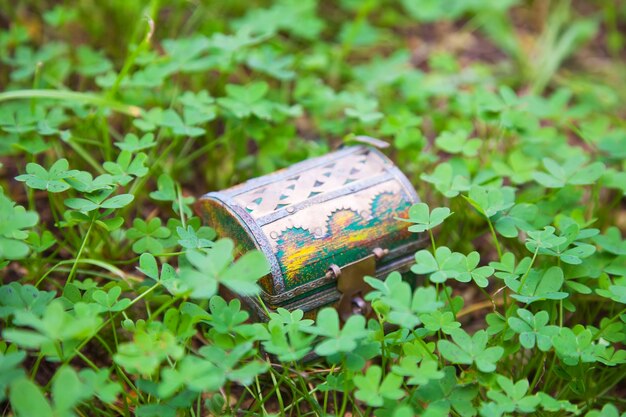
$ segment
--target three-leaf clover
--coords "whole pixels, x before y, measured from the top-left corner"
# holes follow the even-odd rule
[[[131,194],[121,194],[108,198],[115,190],[107,190],[105,189],[86,195],[85,198],[69,198],[64,201],[65,205],[70,208],[85,213],[100,209],[116,209],[124,207],[134,200],[134,196]]]
[[[438,341],[437,345],[439,351],[443,357],[452,363],[470,365],[475,363],[478,369],[483,372],[493,372],[496,368],[496,364],[504,352],[504,350],[501,346],[487,347],[488,335],[486,331],[482,330],[477,331],[473,336],[469,336],[463,329],[457,329],[451,333],[453,342],[443,339]]]
[[[36,189],[45,190],[54,193],[62,192],[70,188],[70,185],[64,180],[72,175],[74,172],[69,170],[69,164],[67,160],[63,158],[58,160],[47,170],[37,163],[28,163],[26,167],[26,174],[20,175],[15,178],[16,180],[25,182],[27,186]]]
[[[235,261],[233,257],[234,243],[229,239],[220,239],[214,243],[210,249],[191,250],[185,253],[187,258],[192,267],[182,267],[179,274],[183,287],[190,292],[191,298],[210,298],[217,292],[218,284],[222,284],[235,293],[241,295],[248,296],[260,294],[261,288],[256,282],[262,277],[269,273],[269,265],[263,253],[257,250],[248,252]]]
[[[430,281],[437,283],[442,283],[451,278],[457,278],[461,272],[461,270],[465,258],[463,254],[457,252],[453,252],[445,246],[441,246],[436,249],[435,256],[428,250],[420,250],[415,255],[416,264],[411,267],[411,271],[416,274],[423,275],[429,274]]]
[[[563,236],[556,236],[554,232],[555,232],[555,228],[551,226],[546,226],[543,230],[529,231],[527,232],[528,236],[525,246],[531,252],[539,251],[541,249],[547,249],[555,247],[567,241],[567,238]]]
[[[160,240],[169,237],[171,233],[167,227],[162,226],[161,219],[156,217],[147,221],[137,218],[133,220],[133,227],[127,231],[126,236],[130,239],[135,240],[132,246],[133,252],[140,254],[146,252],[154,254],[162,253],[164,249],[163,245]]]
[[[121,294],[122,290],[120,286],[114,286],[107,292],[101,290],[97,290],[92,293],[92,297],[95,302],[102,306],[105,311],[114,312],[118,312],[126,309],[130,305],[131,301],[130,299],[126,298],[119,300],[118,299]]]
[[[431,212],[428,205],[424,203],[417,203],[410,207],[408,214],[409,216],[408,220],[401,219],[415,224],[409,227],[408,231],[415,232],[423,232],[427,230],[430,230],[443,223],[444,220],[453,214],[448,207],[440,207],[434,208]]]
[[[356,375],[354,378],[354,383],[357,388],[355,395],[356,398],[371,406],[378,407],[382,406],[385,399],[392,400],[397,400],[401,398],[405,395],[405,391],[401,389],[402,383],[402,377],[392,373],[387,374],[383,380],[382,375],[382,370],[377,364],[369,367],[364,375]]]
[[[376,309],[376,302],[381,302],[387,306],[388,312],[386,319],[391,323],[399,325],[405,328],[413,328],[421,323],[419,315],[435,311],[444,304],[438,300],[436,291],[434,287],[418,287],[413,291],[408,283],[402,280],[401,273],[394,272],[389,275],[385,281],[370,277],[365,277],[365,281],[374,289],[365,296],[366,300],[375,300],[374,307]]]
[[[135,333],[132,341],[121,343],[118,347],[117,353],[113,357],[115,362],[120,365],[129,372],[144,375],[151,375],[157,370],[161,362],[169,358],[176,360],[183,358],[185,350],[177,341],[175,336],[159,322],[154,322],[144,328],[138,328]]]
[[[423,324],[426,329],[430,331],[435,332],[440,330],[446,334],[451,334],[454,330],[460,328],[461,324],[455,320],[453,313],[449,311],[443,312],[438,310],[431,313],[422,314],[419,317]]]
[[[543,158],[543,163],[548,173],[540,172],[535,172],[532,177],[540,184],[548,188],[561,188],[567,185],[582,185],[591,184],[598,180],[605,170],[605,165],[600,162],[595,162],[589,165],[585,166],[586,159],[583,157],[574,157],[568,159],[562,166],[552,159],[548,158]]]
[[[459,270],[462,271],[454,278],[458,281],[463,282],[470,282],[472,279],[479,287],[483,288],[487,287],[489,283],[488,279],[495,271],[493,267],[489,266],[482,266],[478,267],[480,260],[479,252],[473,251],[465,257],[465,261],[460,264]]]
[[[148,168],[144,165],[148,157],[145,153],[141,152],[134,156],[130,151],[122,151],[119,155],[116,162],[106,161],[103,164],[104,169],[112,175],[115,182],[123,186],[126,185],[132,181],[133,177],[142,177],[148,174]]]
[[[367,336],[368,332],[365,327],[365,318],[360,315],[351,315],[341,328],[338,314],[336,310],[332,308],[324,308],[318,314],[316,320],[316,324],[303,329],[305,332],[317,335],[323,337],[322,341],[315,347],[315,352],[321,356],[329,356],[338,353],[346,353],[354,350],[360,340]]]
[[[427,384],[419,386],[415,394],[418,400],[427,406],[422,415],[445,416],[450,415],[451,408],[463,417],[470,417],[475,416],[476,412],[475,408],[472,402],[478,393],[478,387],[474,384],[460,384],[457,379],[456,372],[454,367],[449,366],[442,369],[444,374],[443,378],[430,380]]]
[[[256,82],[246,85],[241,85],[229,84],[225,86],[227,97],[222,97],[217,100],[218,104],[226,109],[238,118],[246,118],[251,116],[255,116],[267,120],[271,120],[274,107],[273,103],[265,98],[269,90],[268,84],[264,82]]]
[[[149,194],[152,199],[159,201],[168,201],[172,203],[172,211],[177,212],[182,211],[186,216],[191,216],[192,212],[189,206],[196,200],[192,197],[186,197],[181,195],[180,188],[170,176],[166,174],[161,174],[157,181],[158,190],[154,191]]]
[[[440,379],[444,377],[444,373],[439,369],[437,361],[433,360],[424,360],[420,361],[418,357],[410,356],[401,358],[400,362],[392,367],[392,371],[396,374],[404,377],[408,377],[407,384],[410,385],[423,385],[432,380]]]
[[[580,362],[587,363],[591,363],[596,361],[595,352],[595,347],[592,342],[593,338],[591,331],[586,329],[576,333],[570,328],[562,327],[558,334],[553,337],[552,343],[558,356],[566,365],[575,366]]]
[[[501,187],[497,188],[493,187],[484,187],[475,185],[470,188],[467,201],[483,215],[488,218],[490,218],[501,212],[505,211],[513,206],[515,202],[515,196],[514,189],[510,187]]]
[[[487,391],[487,396],[491,399],[495,401],[499,410],[504,413],[511,413],[515,412],[524,413],[529,413],[534,412],[536,408],[541,402],[541,398],[535,395],[527,395],[529,387],[529,380],[523,379],[514,383],[507,378],[501,375],[497,375],[496,380],[503,392],[492,390]]]
[[[469,139],[469,131],[464,129],[458,129],[453,131],[444,131],[434,140],[437,147],[446,152],[452,154],[462,154],[469,157],[476,156],[482,143],[480,139],[475,138]]]
[[[29,246],[24,242],[28,237],[28,233],[24,229],[35,226],[39,220],[37,213],[31,211],[27,211],[24,207],[16,205],[11,199],[4,195],[2,187],[0,190],[0,261],[4,259],[20,259],[25,257],[29,252]]]
[[[156,146],[154,134],[152,133],[146,133],[140,138],[133,133],[125,134],[123,141],[119,142],[115,142],[115,146],[116,146],[123,151],[134,153]]]
[[[509,325],[519,336],[520,344],[527,349],[532,349],[536,346],[542,351],[548,351],[552,346],[552,337],[557,334],[559,330],[558,326],[550,325],[546,325],[549,321],[549,315],[547,311],[542,310],[535,314],[525,309],[518,309],[517,312],[518,317],[510,317],[508,320]]]
[[[568,297],[568,293],[560,291],[563,285],[564,279],[564,275],[563,270],[559,267],[555,266],[543,271],[532,269],[519,281],[515,278],[509,278],[505,279],[506,285],[517,293],[510,296],[520,301],[529,304],[542,300],[560,300]]]
[[[447,162],[445,162],[438,165],[437,166],[432,174],[423,174],[419,177],[425,181],[434,184],[436,189],[446,197],[451,198],[458,196],[460,192],[466,191],[470,189],[469,175],[463,174],[456,172],[452,165]]]

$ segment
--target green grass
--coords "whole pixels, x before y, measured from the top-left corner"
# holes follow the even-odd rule
[[[626,248],[625,231],[626,154],[624,33],[626,13],[620,2],[455,0],[227,1],[219,2],[155,1],[60,2],[0,0],[0,209],[0,405],[6,416],[201,416],[208,415],[499,416],[510,415],[618,417],[626,411]],[[341,327],[335,310],[323,310],[315,320],[305,319],[301,311],[276,311],[268,323],[251,323],[238,301],[227,302],[216,294],[222,286],[237,294],[256,296],[268,263],[257,251],[233,261],[233,244],[197,218],[190,207],[199,196],[328,152],[362,133],[391,143],[387,153],[409,177],[424,203],[411,208],[407,228],[430,236],[429,245],[416,253],[411,278],[422,277],[414,289],[395,272],[383,280],[368,278],[376,320],[353,316]],[[317,361],[301,360],[314,351]]]

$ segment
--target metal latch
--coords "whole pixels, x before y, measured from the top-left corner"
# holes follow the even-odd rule
[[[380,248],[375,248],[370,255],[359,260],[346,265],[341,268],[334,264],[329,267],[327,276],[334,276],[337,280],[337,289],[341,293],[341,297],[337,304],[337,309],[342,320],[347,320],[351,315],[358,314],[366,316],[371,313],[371,305],[364,300],[364,296],[372,289],[364,280],[364,276],[374,276],[376,271],[376,261],[388,253],[388,250],[384,250]]]

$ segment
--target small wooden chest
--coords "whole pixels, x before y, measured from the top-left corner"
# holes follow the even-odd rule
[[[421,236],[407,231],[407,224],[396,218],[407,218],[410,206],[419,201],[417,194],[407,179],[389,159],[376,149],[366,146],[353,146],[296,164],[286,169],[254,179],[220,192],[212,192],[205,195],[198,201],[197,210],[206,222],[217,230],[219,236],[234,239],[239,254],[254,249],[262,250],[269,262],[271,273],[259,281],[263,289],[262,298],[266,307],[272,309],[283,307],[289,310],[299,308],[312,315],[321,307],[335,304],[343,318],[355,313],[365,313],[368,307],[361,296],[370,288],[362,281],[365,275],[384,277],[391,271],[407,269],[413,261],[413,255],[423,242]],[[255,297],[244,300],[262,320],[267,318],[265,311]]]

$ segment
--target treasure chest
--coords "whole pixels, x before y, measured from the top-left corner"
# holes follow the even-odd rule
[[[263,307],[255,296],[244,300],[258,319],[267,319],[265,308],[270,310],[282,307],[289,310],[299,308],[312,317],[322,306],[335,305],[344,319],[355,313],[366,314],[369,307],[362,296],[370,289],[363,280],[364,276],[384,277],[392,271],[406,271],[413,261],[415,250],[424,244],[420,235],[408,232],[407,223],[397,219],[408,217],[408,211],[412,204],[419,202],[416,192],[402,172],[380,151],[368,146],[359,145],[344,148],[326,155],[301,162],[283,170],[251,180],[223,191],[208,193],[198,200],[196,209],[206,223],[215,228],[219,236],[233,239],[240,254],[253,249],[263,251],[270,265],[270,274],[260,279]]]

